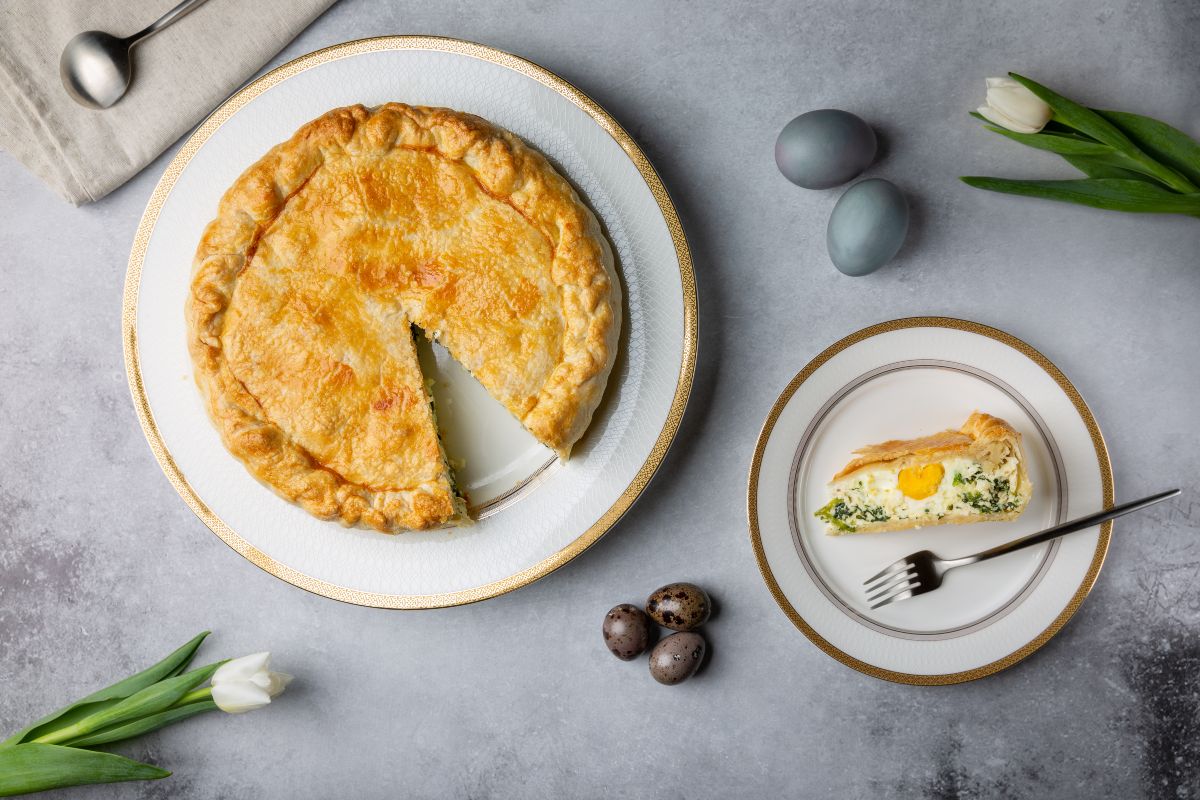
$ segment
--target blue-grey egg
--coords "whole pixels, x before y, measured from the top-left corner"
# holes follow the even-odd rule
[[[874,131],[862,119],[851,113],[834,109],[821,109],[808,112],[793,119],[782,129],[775,146],[775,157],[779,170],[793,183],[809,189],[825,189],[843,184],[857,176],[873,162],[877,152],[877,141]]]
[[[882,179],[868,179],[851,186],[837,202],[830,217],[827,229],[827,247],[832,262],[844,274],[854,276],[867,275],[877,270],[896,255],[905,240],[909,218],[908,204],[904,196],[894,184]]]

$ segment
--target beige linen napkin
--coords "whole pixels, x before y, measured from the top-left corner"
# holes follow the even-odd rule
[[[77,33],[94,28],[122,37],[136,33],[175,5],[179,0],[0,0],[0,146],[74,205],[97,200],[125,182],[201,120],[325,10],[335,0],[211,0],[166,29],[139,44],[133,52],[133,82],[126,97],[107,110],[92,110],[75,103],[62,87],[58,60],[65,45]]]

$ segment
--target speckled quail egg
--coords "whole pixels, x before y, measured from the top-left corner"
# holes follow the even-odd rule
[[[690,631],[702,625],[708,620],[711,613],[711,602],[704,590],[692,583],[680,582],[666,585],[658,589],[650,595],[646,604],[646,612],[652,620],[663,626],[680,631]]]
[[[606,614],[602,628],[605,645],[618,658],[625,661],[632,660],[645,651],[650,641],[650,622],[645,613],[634,605],[629,603],[616,606]]]
[[[649,661],[649,670],[652,677],[661,684],[675,685],[691,677],[702,663],[706,650],[706,643],[703,637],[695,632],[677,632],[663,639],[652,649]]]

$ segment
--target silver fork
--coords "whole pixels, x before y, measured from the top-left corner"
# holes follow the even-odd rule
[[[1120,516],[1134,512],[1178,495],[1180,490],[1174,489],[1133,501],[1008,542],[976,554],[954,559],[942,559],[928,550],[916,552],[898,560],[864,582],[870,608],[874,609],[935,590],[940,587],[944,575],[951,569],[972,564],[1039,544],[1071,533],[1090,528]]]

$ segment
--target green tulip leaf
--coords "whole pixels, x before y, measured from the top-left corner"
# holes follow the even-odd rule
[[[1161,185],[1153,178],[1143,173],[1132,170],[1122,165],[1124,161],[1097,156],[1080,156],[1062,155],[1063,159],[1090,178],[1107,178],[1145,181]]]
[[[1062,155],[1109,156],[1117,153],[1110,146],[1097,142],[1072,136],[1052,134],[1028,134],[1015,132],[995,125],[986,125],[988,130],[1030,147]]]
[[[0,746],[0,796],[9,796],[79,785],[166,778],[171,772],[109,753],[45,744],[27,743]]]
[[[1174,127],[1153,118],[1127,112],[1096,110],[1098,114],[1109,121],[1126,135],[1144,152],[1187,177],[1194,183],[1200,185],[1200,143]]]
[[[210,633],[204,631],[153,666],[106,688],[93,693],[39,720],[0,743],[6,745],[29,741],[45,735],[56,729],[72,725],[93,714],[111,707],[122,700],[166,678],[178,675],[187,668],[200,645]]]
[[[104,729],[129,722],[161,712],[171,707],[193,688],[210,677],[225,662],[224,660],[184,674],[162,680],[86,717],[71,725],[55,729],[35,740],[46,743],[59,744],[77,739]]]
[[[164,711],[125,723],[112,726],[64,743],[73,747],[91,747],[128,739],[148,733],[170,724],[217,708],[215,701],[208,700],[170,708]]]
[[[1096,140],[1074,131],[1054,130],[1044,128],[1040,133],[1040,135],[1050,136],[1077,141],[1096,143]]]
[[[968,176],[960,179],[970,186],[991,191],[1074,203],[1097,208],[1138,213],[1177,213],[1200,217],[1200,194],[1181,195],[1146,181],[1108,178],[1092,178],[1077,180],[1014,180],[988,177]]]
[[[1084,142],[1097,143],[1096,140],[1074,129],[1055,121],[1051,119],[1038,134],[1045,136],[1052,136]],[[995,123],[976,111],[972,111],[968,114],[988,126],[995,126]]]

